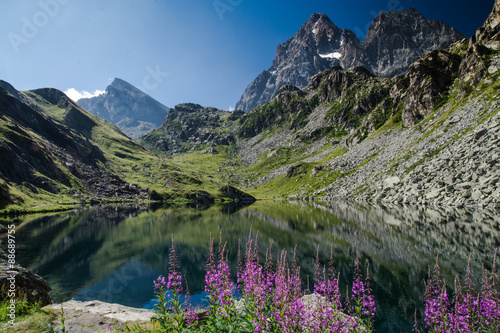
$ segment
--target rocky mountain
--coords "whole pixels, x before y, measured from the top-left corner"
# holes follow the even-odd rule
[[[88,111],[114,124],[127,135],[133,139],[136,140],[143,134],[160,126],[168,112],[169,108],[163,105],[130,84],[116,77],[113,82],[106,89],[104,94],[91,98],[87,98],[78,100],[78,104]]]
[[[236,143],[236,138],[234,133],[239,119],[245,114],[240,111],[230,112],[210,107],[203,107],[197,104],[188,103],[184,104],[180,104],[171,109],[163,123],[159,128],[144,135],[140,138],[139,142],[151,149],[174,154],[186,152],[196,149],[217,145],[230,145]],[[213,154],[217,152],[212,148],[208,151]]]
[[[172,191],[190,191],[183,198],[213,202],[215,196],[201,191],[229,184],[241,187],[260,198],[280,198],[327,200],[353,200],[392,204],[500,207],[500,33],[500,0],[497,0],[490,16],[471,38],[459,40],[446,49],[429,51],[409,66],[405,75],[385,77],[360,66],[344,69],[340,66],[330,68],[312,76],[304,89],[289,85],[282,86],[271,101],[246,113],[242,111],[229,112],[193,104],[180,104],[170,111],[160,128],[141,137],[141,142],[156,152],[165,152],[169,157],[155,155],[127,137],[115,126],[89,113],[70,100],[60,91],[49,88],[20,92],[5,82],[0,82],[0,154],[4,158],[0,165],[0,209],[12,205],[36,207],[50,198],[70,202],[100,198],[172,198]],[[333,28],[323,34],[333,40],[338,31]],[[226,196],[236,191],[224,187]],[[324,45],[323,53],[333,51]],[[345,46],[346,36],[339,43]]]
[[[387,78],[374,74],[361,67],[346,70],[336,67],[313,76],[305,89],[289,86],[282,87],[275,98],[269,103],[254,109],[243,118],[238,132],[240,156],[252,173],[246,180],[248,186],[280,192],[283,197],[364,200],[386,203],[426,204],[460,206],[500,206],[500,182],[499,173],[500,101],[499,13],[498,0],[490,17],[473,37],[452,44],[448,49],[429,51],[410,66],[406,75]]]
[[[411,8],[400,12],[396,11],[382,12],[374,20],[364,41],[360,42],[357,36],[351,31],[347,29],[339,29],[325,14],[313,14],[292,38],[277,47],[276,58],[270,68],[262,72],[246,89],[236,106],[237,110],[249,111],[255,107],[269,102],[283,85],[293,85],[300,88],[305,88],[312,76],[331,67],[339,66],[346,68],[362,66],[379,75],[386,77],[392,77],[406,72],[411,64],[417,60],[427,51],[446,48],[452,43],[465,38],[465,36],[444,22],[427,19],[416,10]]]
[[[230,143],[239,156],[227,156],[234,168],[230,170],[228,180],[261,197],[310,198],[329,200],[345,199],[391,203],[500,207],[500,166],[498,162],[500,129],[500,57],[498,0],[495,8],[483,27],[473,37],[455,42],[446,49],[429,51],[409,66],[406,75],[397,75],[391,78],[376,74],[361,66],[345,69],[337,66],[313,75],[304,89],[291,85],[282,86],[271,101],[246,113],[241,112],[214,117],[217,121],[209,121],[207,115],[212,113],[199,106],[186,112],[182,107],[165,122],[163,131],[150,144],[161,151],[161,137],[172,139],[182,137],[183,144],[190,143],[182,152],[188,152],[192,149],[212,149],[224,151],[223,145]],[[233,138],[227,143],[210,136],[211,131]],[[335,36],[335,28],[325,35]],[[170,152],[168,143],[165,150]]]

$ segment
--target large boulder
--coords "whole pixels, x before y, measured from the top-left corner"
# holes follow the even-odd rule
[[[8,261],[8,255],[4,250],[0,249],[0,299],[10,299],[9,294],[12,287],[15,293],[15,300],[25,299],[30,303],[40,302],[41,307],[52,303],[49,293],[51,288],[43,278],[35,274],[20,266],[16,261],[12,268]]]
[[[228,185],[223,187],[218,190],[225,196],[236,201],[245,202],[254,202],[256,201],[255,197],[236,188],[232,186]]]

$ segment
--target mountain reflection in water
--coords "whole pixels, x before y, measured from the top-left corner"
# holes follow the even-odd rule
[[[250,229],[257,232],[261,254],[271,247],[275,256],[281,249],[286,249],[291,256],[296,245],[296,258],[302,269],[305,288],[308,275],[312,281],[316,248],[320,246],[320,260],[326,264],[333,249],[336,270],[340,273],[341,290],[345,291],[352,279],[357,248],[363,263],[369,263],[371,283],[377,306],[376,326],[378,332],[411,332],[415,308],[422,317],[424,281],[427,277],[428,266],[434,264],[436,255],[440,251],[440,264],[450,288],[456,274],[464,275],[470,253],[472,257],[472,266],[476,283],[480,284],[481,266],[491,267],[494,250],[500,243],[500,216],[492,211],[480,210],[366,206],[348,203],[319,203],[264,201],[246,207],[238,206],[195,208],[165,208],[151,209],[132,206],[110,206],[87,208],[67,213],[26,220],[17,228],[18,260],[20,264],[44,277],[53,289],[51,296],[56,303],[74,298],[78,300],[98,300],[138,307],[150,307],[154,304],[153,281],[160,274],[167,275],[170,238],[173,233],[182,273],[186,276],[194,301],[203,302],[205,264],[207,259],[210,233],[217,239],[219,232],[228,244],[231,271],[235,274],[239,241],[244,245],[248,239]]]

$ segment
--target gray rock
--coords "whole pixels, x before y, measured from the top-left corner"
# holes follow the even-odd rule
[[[393,188],[401,182],[401,180],[396,176],[387,178],[383,181],[383,185],[382,185],[384,189],[391,189]]]
[[[49,292],[51,288],[44,279],[37,275],[18,265],[18,262],[14,263],[13,267],[10,267],[9,260],[6,252],[0,249],[0,299],[8,299],[11,283],[11,278],[14,277],[15,281],[15,295],[16,299],[21,299],[25,298],[30,303],[40,302],[41,307],[51,303]]]

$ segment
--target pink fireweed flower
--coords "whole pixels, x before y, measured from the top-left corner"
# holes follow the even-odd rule
[[[168,274],[168,281],[166,286],[168,290],[173,290],[177,293],[181,293],[183,289],[182,286],[182,277],[180,273],[175,271],[173,272]]]
[[[175,291],[176,294],[180,294],[182,291],[182,277],[179,271],[178,273],[179,267],[178,261],[176,253],[173,235],[171,235],[171,240],[172,244],[169,255],[169,273],[167,281],[168,281],[166,285],[167,289]]]
[[[496,262],[497,250],[495,250],[493,265],[491,272],[488,277],[488,273],[483,269],[483,282],[481,293],[481,298],[479,306],[481,315],[484,319],[484,324],[485,328],[489,329],[493,328],[500,332],[500,292],[498,291],[496,283],[497,279],[496,266]]]
[[[367,265],[367,278],[363,281],[360,267],[359,266],[359,256],[357,256],[356,263],[351,299],[357,303],[359,314],[365,315],[371,318],[373,318],[375,314],[376,310],[374,298],[371,294],[371,290],[369,286],[369,265]]]
[[[153,281],[154,287],[155,292],[159,292],[161,288],[167,287],[166,286],[165,278],[162,276],[160,276],[156,279],[158,280]]]
[[[212,297],[214,302],[221,305],[228,305],[234,303],[233,296],[235,289],[234,283],[231,279],[231,275],[229,267],[227,263],[227,259],[225,251],[225,245],[219,247],[218,261],[216,263],[213,251],[213,238],[210,236],[210,251],[209,258],[207,262],[207,266],[205,278],[205,291]]]

